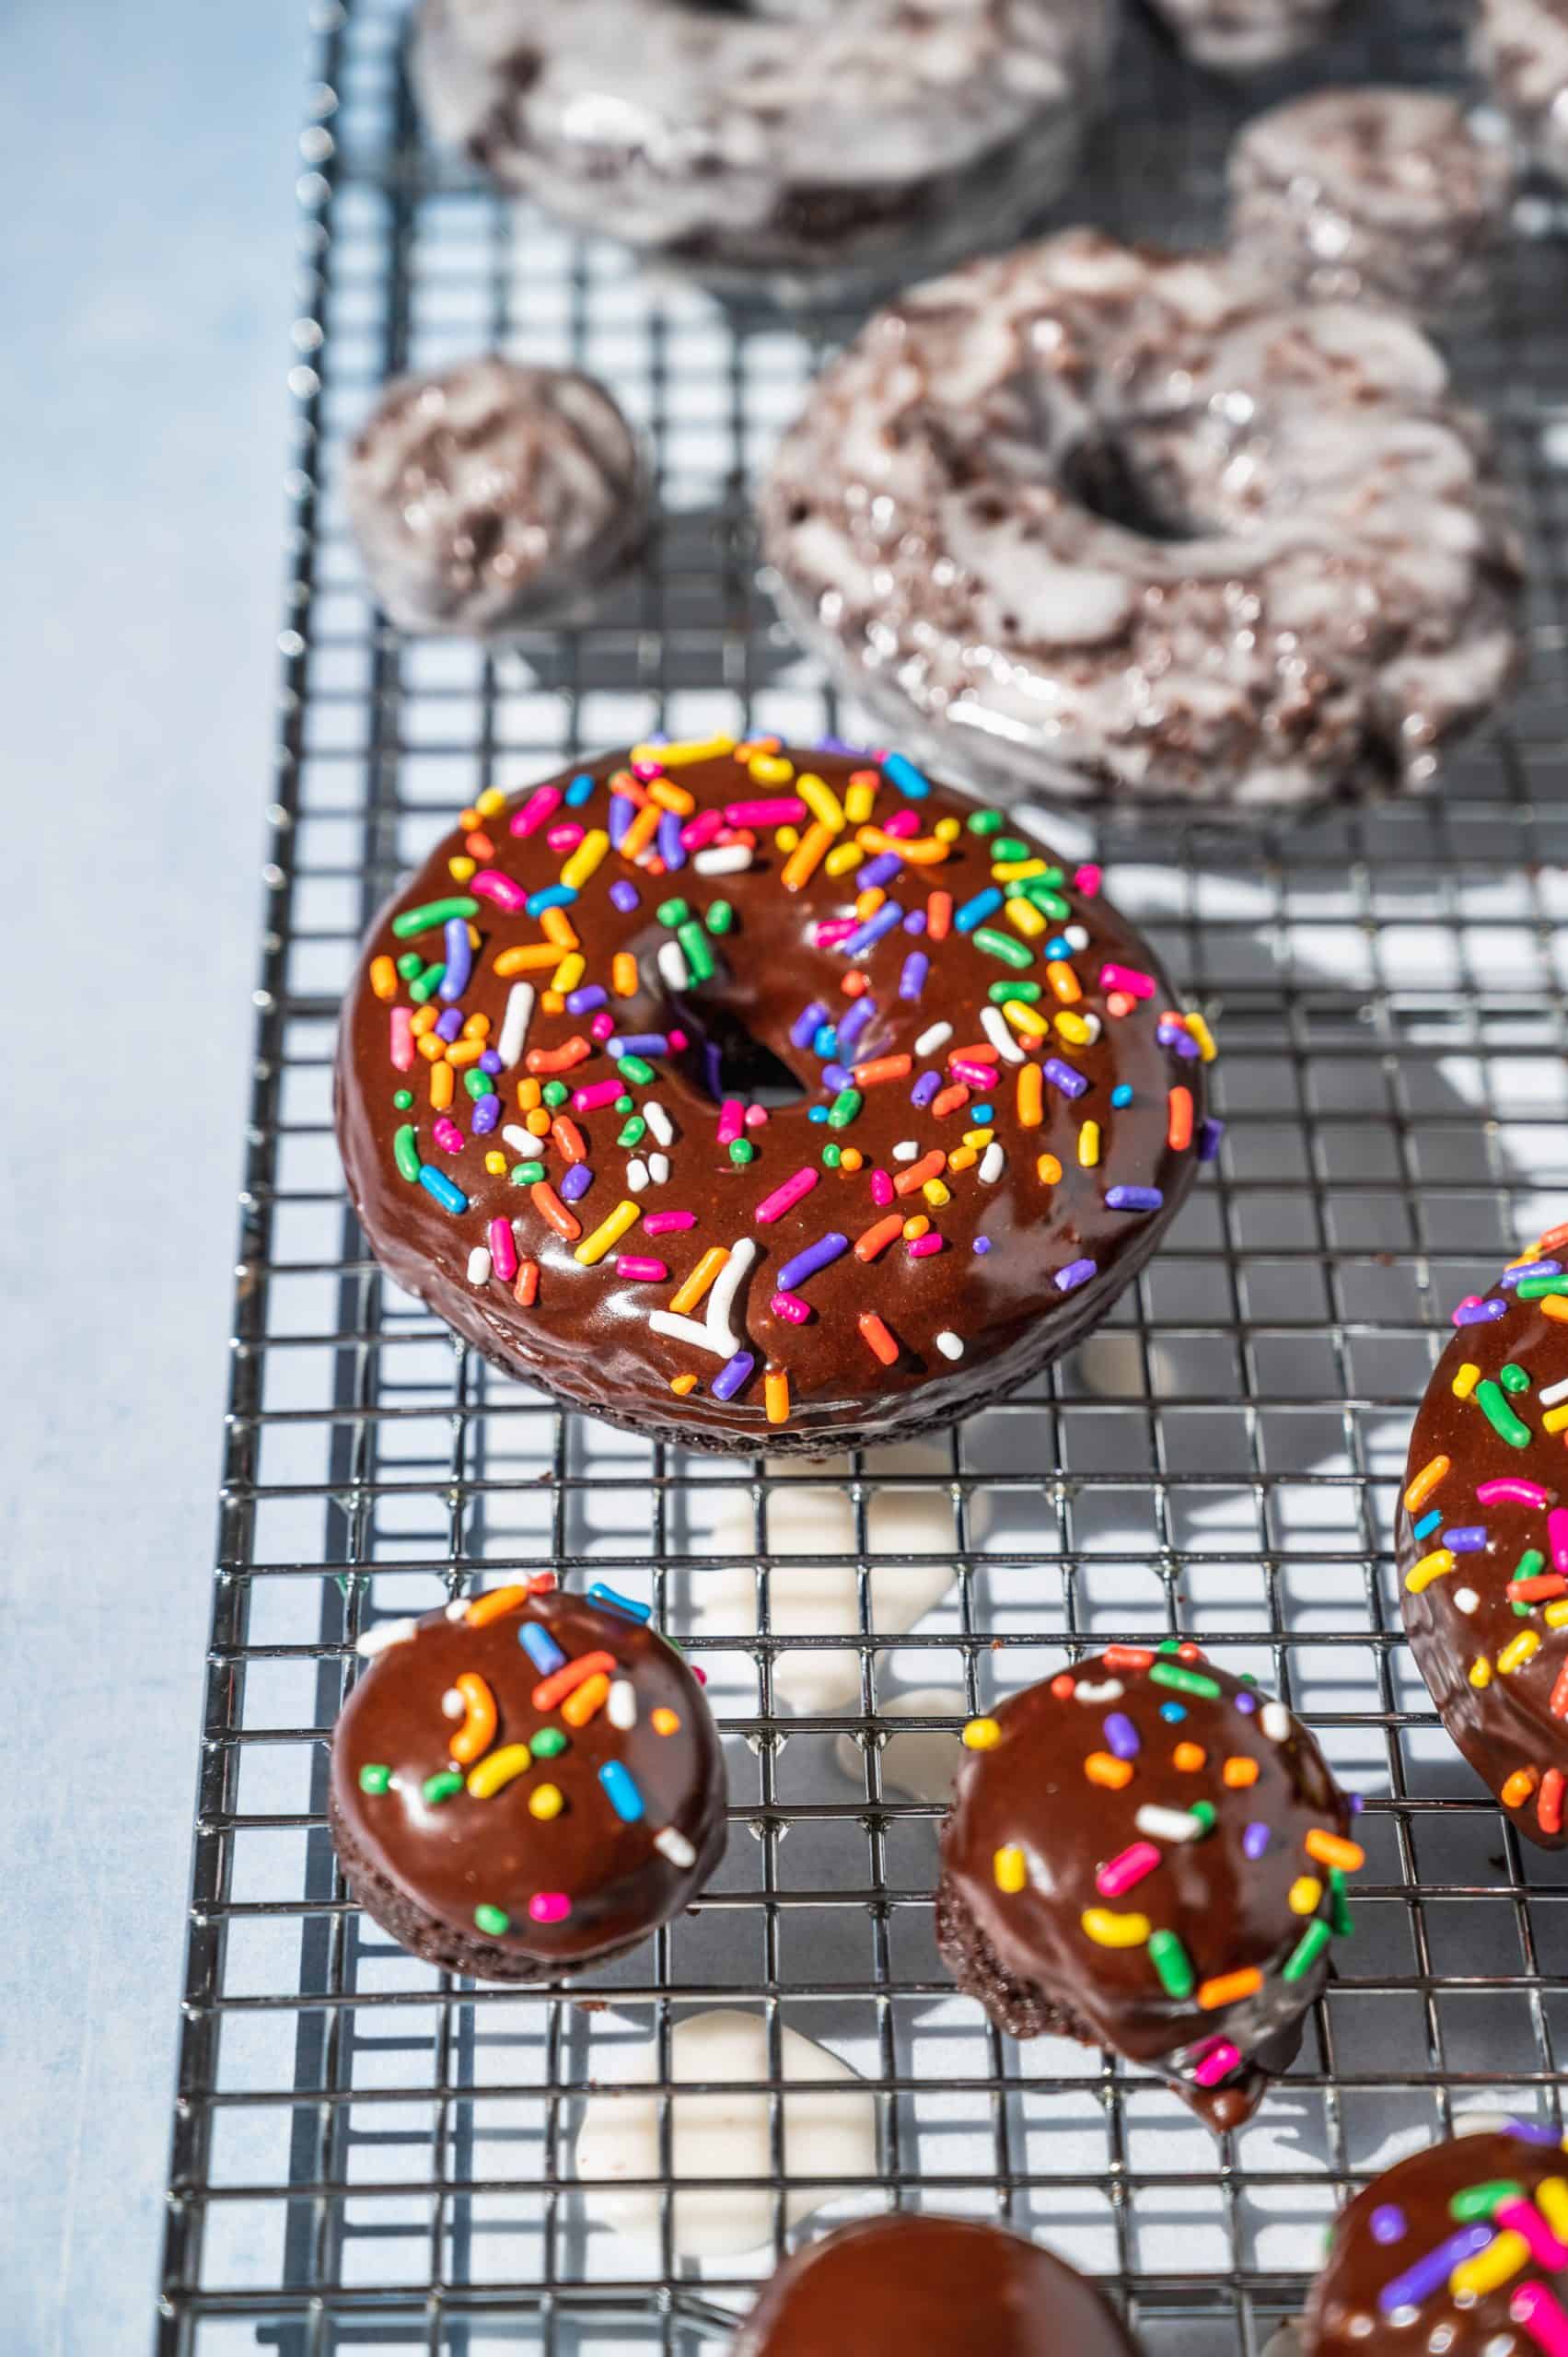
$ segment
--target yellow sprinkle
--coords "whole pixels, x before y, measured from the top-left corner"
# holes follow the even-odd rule
[[[1035,937],[1048,931],[1048,922],[1043,913],[1027,900],[1018,897],[1005,900],[1004,911],[1018,932],[1028,937]]]
[[[502,789],[494,786],[484,790],[478,797],[475,807],[482,817],[490,818],[497,815],[505,808],[507,796]]]
[[[1111,1948],[1126,1948],[1146,1945],[1151,1935],[1151,1925],[1147,1916],[1137,1912],[1119,1913],[1107,1909],[1094,1908],[1084,1910],[1081,1919],[1082,1929],[1094,1944]]]
[[[1547,1604],[1542,1617],[1549,1627],[1555,1629],[1568,1625],[1568,1597]]]
[[[1007,1022],[1025,1038],[1036,1039],[1047,1037],[1049,1030],[1048,1023],[1033,1005],[1020,1000],[1009,1000],[1003,1003],[1003,1014]]]
[[[1440,1548],[1419,1560],[1406,1575],[1405,1585],[1408,1592],[1418,1595],[1434,1580],[1446,1575],[1453,1570],[1456,1559],[1451,1550]]]
[[[974,1750],[988,1750],[995,1748],[1000,1744],[1002,1733],[999,1723],[992,1716],[981,1716],[969,1722],[963,1729],[961,1739],[964,1746]]]
[[[814,773],[805,772],[796,780],[796,792],[806,804],[815,820],[836,835],[842,832],[847,823],[846,815],[839,799],[823,779]]]
[[[694,1374],[687,1372],[677,1376],[670,1380],[669,1388],[683,1399],[697,1387],[699,1378]]]
[[[453,1102],[455,1084],[454,1069],[445,1061],[444,1054],[441,1061],[432,1062],[430,1070],[430,1101],[435,1111],[445,1111]]]
[[[901,1233],[904,1240],[913,1241],[930,1231],[931,1222],[924,1214],[915,1214],[905,1220]]]
[[[1534,2189],[1535,2200],[1554,2235],[1562,2241],[1568,2233],[1568,2182],[1559,2176],[1540,2181]]]
[[[1549,1434],[1555,1434],[1568,1425],[1568,1404],[1545,1411],[1541,1419],[1543,1430]]]
[[[787,853],[793,854],[799,847],[802,840],[798,829],[792,824],[784,824],[775,829],[774,839],[777,848]]]
[[[457,854],[448,859],[448,871],[454,881],[460,883],[466,883],[477,870],[477,862],[469,854]]]
[[[505,1176],[507,1167],[506,1156],[498,1151],[492,1149],[485,1154],[485,1167],[488,1174],[494,1176]]]
[[[1455,2269],[1447,2279],[1450,2295],[1460,2298],[1479,2296],[1500,2288],[1520,2271],[1529,2260],[1531,2250],[1522,2235],[1513,2229],[1504,2229],[1481,2251]]]
[[[563,1797],[559,1788],[552,1783],[543,1783],[534,1789],[528,1796],[528,1808],[531,1815],[538,1819],[547,1822],[560,1814],[563,1805]]]
[[[661,1736],[668,1736],[678,1732],[680,1724],[679,1714],[670,1708],[661,1706],[655,1709],[651,1714],[651,1724],[655,1732]]]
[[[536,1107],[526,1115],[524,1125],[531,1134],[537,1137],[543,1137],[549,1134],[552,1120],[550,1113],[541,1107]]]
[[[963,1138],[964,1144],[978,1149],[982,1148],[991,1142],[994,1132],[991,1127],[986,1126],[974,1129],[965,1132]]]
[[[1006,1894],[1016,1894],[1025,1890],[1028,1883],[1027,1861],[1021,1848],[1009,1844],[998,1849],[993,1854],[993,1877],[997,1887]]]
[[[956,817],[947,817],[937,820],[932,831],[939,839],[947,842],[955,841],[962,831],[960,822]]]
[[[852,782],[847,787],[844,798],[845,818],[849,823],[858,825],[870,819],[874,809],[876,789],[872,784],[862,782]]]
[[[714,1246],[706,1249],[669,1302],[668,1308],[676,1315],[689,1315],[703,1298],[728,1262],[731,1254],[726,1248]]]
[[[1054,1020],[1055,1028],[1062,1037],[1074,1046],[1090,1044],[1094,1036],[1091,1025],[1081,1016],[1063,1007],[1055,1014]]]
[[[949,1156],[947,1167],[951,1170],[960,1170],[972,1167],[978,1158],[977,1151],[971,1147],[965,1145],[955,1149]]]
[[[631,758],[633,763],[672,769],[722,757],[735,749],[737,740],[729,735],[716,735],[704,740],[685,740],[665,745],[640,744],[633,748]]]
[[[560,872],[560,884],[577,890],[589,880],[610,851],[610,843],[608,832],[601,829],[589,829],[564,863]]]
[[[1468,1675],[1469,1684],[1478,1690],[1485,1689],[1493,1681],[1493,1666],[1489,1658],[1482,1655],[1477,1657],[1470,1666]]]
[[[476,952],[482,947],[482,936],[476,924],[470,920],[467,929],[470,949]]]
[[[923,1183],[922,1190],[923,1198],[935,1208],[942,1208],[951,1201],[951,1192],[941,1178],[933,1178]]]
[[[1195,1011],[1189,1011],[1185,1017],[1187,1031],[1199,1046],[1201,1060],[1205,1063],[1214,1061],[1218,1052],[1216,1044],[1203,1016]]]
[[[1018,861],[1000,862],[993,864],[991,871],[993,878],[999,883],[1019,880],[1046,873],[1046,862],[1039,857]]]
[[[641,1207],[634,1200],[623,1199],[603,1222],[575,1248],[575,1259],[584,1266],[597,1265],[613,1247],[617,1241],[633,1226],[641,1216]]]
[[[532,1765],[532,1755],[527,1743],[513,1743],[492,1752],[469,1772],[466,1788],[472,1796],[482,1799],[490,1798]]]
[[[1316,1876],[1303,1875],[1294,1880],[1288,1894],[1288,1903],[1291,1910],[1302,1916],[1315,1913],[1322,1898],[1322,1884]]]
[[[1481,1378],[1481,1369],[1476,1364],[1467,1362],[1460,1366],[1452,1381],[1451,1390],[1454,1397],[1463,1399],[1470,1397]]]
[[[1447,1456],[1441,1454],[1433,1457],[1411,1480],[1404,1492],[1404,1504],[1408,1513],[1416,1514],[1434,1489],[1439,1485],[1450,1469],[1451,1460]]]
[[[828,853],[823,865],[828,877],[834,877],[848,873],[863,863],[865,855],[859,845],[852,842],[835,844]]]
[[[1527,1628],[1519,1631],[1500,1652],[1496,1659],[1497,1671],[1503,1675],[1509,1675],[1527,1663],[1539,1649],[1542,1639],[1537,1631]]]
[[[552,977],[551,989],[563,995],[578,987],[587,970],[587,959],[579,950],[566,954]]]
[[[787,1423],[790,1411],[790,1391],[787,1373],[781,1370],[765,1372],[763,1385],[765,1411],[768,1422],[773,1425]]]
[[[1099,1160],[1100,1131],[1098,1121],[1086,1119],[1081,1126],[1078,1134],[1077,1155],[1079,1166],[1086,1168],[1097,1167]]]
[[[1045,1154],[1038,1157],[1036,1167],[1038,1178],[1046,1185],[1054,1185],[1062,1179],[1063,1167],[1060,1161],[1054,1155]]]
[[[759,754],[752,758],[749,765],[749,776],[754,784],[766,786],[783,785],[792,781],[796,773],[793,762],[783,755]]]

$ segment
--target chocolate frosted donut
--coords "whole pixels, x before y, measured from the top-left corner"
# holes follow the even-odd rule
[[[1568,1225],[1506,1270],[1487,1295],[1470,1297],[1455,1312],[1456,1333],[1439,1362],[1413,1426],[1397,1532],[1403,1618],[1416,1662],[1451,1737],[1524,1835],[1546,1848],[1562,1847],[1568,1754]]]
[[[1492,83],[1493,92],[1537,164],[1562,182],[1568,183],[1568,0],[1481,0],[1477,35],[1478,63]]]
[[[337,1855],[356,1902],[401,1945],[450,1971],[518,1983],[561,1974],[622,1955],[684,1909],[715,1868],[725,1845],[726,1780],[717,1735],[700,1687],[674,1648],[645,1625],[646,1609],[600,1586],[585,1598],[552,1590],[549,1574],[418,1620],[381,1625],[372,1632],[373,1664],[351,1692],[333,1734],[329,1817]]]
[[[1345,0],[1150,0],[1194,60],[1216,71],[1243,73],[1267,68],[1298,54],[1328,34],[1344,11]]]
[[[1289,1711],[1183,1646],[1112,1648],[1015,1697],[965,1729],[966,1759],[942,1834],[936,1918],[938,1946],[956,1980],[1011,2036],[1072,2036],[1155,2067],[1211,2127],[1232,2128],[1251,2116],[1272,2074],[1287,2067],[1299,2047],[1301,2016],[1324,1986],[1331,1938],[1349,1929],[1343,1883],[1365,1859],[1348,1832],[1353,1812],[1312,1736]]]
[[[1335,2222],[1325,2263],[1310,2295],[1301,2330],[1305,2357],[1386,2357],[1388,2351],[1437,2351],[1444,2357],[1562,2357],[1568,2341],[1568,2165],[1559,2136],[1537,2123],[1515,2119],[1501,2131],[1464,2134],[1421,2150],[1383,2173],[1357,2195]]]
[[[566,219],[743,292],[768,278],[776,296],[843,292],[852,284],[945,263],[1013,235],[1067,183],[1105,64],[1115,17],[1111,0],[423,0],[414,49],[415,85],[433,128],[505,185],[524,191]]]
[[[346,1004],[337,1063],[337,1127],[350,1190],[367,1240],[385,1269],[499,1364],[607,1419],[680,1446],[820,1455],[947,1422],[1031,1376],[1098,1321],[1157,1246],[1215,1137],[1205,1117],[1206,1026],[1179,1011],[1146,946],[1099,896],[1098,868],[1065,869],[993,813],[935,789],[902,757],[787,752],[723,740],[615,754],[516,798],[488,794],[376,920]]]
[[[775,2271],[742,2329],[732,2357],[1132,2357],[1134,2343],[1098,2291],[1073,2269],[1015,2233],[975,2220],[900,2212],[841,2227],[796,2253]]]
[[[648,527],[648,489],[642,458],[627,423],[607,389],[588,376],[484,357],[435,375],[405,377],[389,385],[354,442],[343,479],[346,507],[372,588],[391,619],[405,631],[482,634],[525,622],[560,622],[583,610],[634,551]]]
[[[1483,294],[1497,250],[1507,230],[1514,166],[1504,147],[1478,137],[1460,101],[1436,93],[1399,88],[1321,90],[1261,114],[1245,128],[1230,152],[1231,244],[1276,284],[1318,299],[1373,299],[1437,317],[1472,304]]]
[[[1095,230],[1075,230],[925,285],[877,315],[826,372],[780,449],[761,501],[763,533],[788,618],[852,692],[923,754],[1002,790],[1268,807],[1430,786],[1443,743],[1487,710],[1515,668],[1521,561],[1485,429],[1449,398],[1444,361],[1402,316],[1345,305],[1279,306],[1238,261],[1127,250]]]

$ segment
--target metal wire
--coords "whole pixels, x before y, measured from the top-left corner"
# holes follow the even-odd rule
[[[1442,1736],[1401,1640],[1388,1539],[1406,1430],[1450,1306],[1568,1188],[1568,999],[1557,914],[1568,835],[1561,782],[1568,730],[1568,330],[1552,206],[1532,198],[1487,321],[1452,357],[1504,438],[1533,538],[1532,677],[1506,719],[1451,759],[1439,798],[1249,836],[1168,825],[1099,839],[1118,893],[1223,1032],[1224,1157],[1113,1326],[1045,1382],[912,1455],[784,1472],[640,1446],[494,1376],[378,1277],[343,1204],[329,1119],[332,1022],[357,938],[376,902],[475,794],[655,728],[770,727],[809,741],[842,717],[773,625],[754,578],[746,486],[819,354],[789,327],[737,320],[506,206],[421,146],[403,81],[399,0],[325,0],[303,157],[296,448],[283,680],[158,2348],[172,2351],[533,2349],[566,2357],[709,2347],[785,2245],[784,2027],[829,2044],[860,2071],[877,2108],[877,2172],[832,2187],[825,2218],[891,2201],[1008,2217],[1103,2278],[1155,2349],[1257,2347],[1296,2302],[1336,2202],[1405,2138],[1484,2103],[1554,2117],[1568,1939],[1563,1862],[1524,1852]],[[944,1724],[1037,1677],[1076,1645],[1171,1630],[1277,1683],[1368,1801],[1360,1926],[1290,2078],[1247,2131],[1215,2143],[1156,2084],[1111,2058],[1051,2041],[1015,2048],[949,1989],[930,1936],[935,1803],[907,1798],[881,1746],[894,1729]],[[363,1626],[537,1557],[640,1582],[707,1665],[730,1762],[731,1849],[702,1910],[567,1996],[461,1985],[390,1948],[347,1904],[322,1823],[328,1738]],[[598,369],[648,430],[666,520],[635,585],[594,628],[505,656],[397,638],[368,609],[341,522],[343,441],[387,374],[484,347]],[[572,2161],[586,2091],[650,2038],[668,2096],[672,2023],[713,2002],[760,2011],[768,2024],[772,2249],[703,2266],[677,2255],[666,2102],[656,2247],[612,2232]],[[1117,110],[1076,211],[1123,230],[1194,242],[1217,231],[1227,134],[1258,98],[1205,83],[1140,21],[1124,45]],[[1460,11],[1444,0],[1376,0],[1311,78],[1462,82]],[[849,1601],[830,1629],[800,1618],[801,1582],[839,1572]],[[900,1719],[889,1701],[935,1686],[948,1705]],[[911,1628],[911,1594],[947,1588]]]

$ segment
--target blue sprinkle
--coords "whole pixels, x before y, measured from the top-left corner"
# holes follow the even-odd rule
[[[454,1216],[461,1215],[469,1207],[469,1199],[458,1186],[441,1171],[427,1164],[421,1164],[418,1173],[418,1181],[444,1210]]]
[[[518,1631],[518,1640],[541,1677],[548,1677],[563,1666],[567,1657],[545,1627],[540,1622],[529,1620],[521,1625]]]
[[[811,1051],[821,1059],[830,1059],[835,1055],[837,1048],[837,1028],[830,1024],[821,1023],[815,1028],[810,1042]]]
[[[1073,954],[1072,945],[1063,936],[1054,936],[1045,945],[1045,955],[1048,959],[1063,961],[1070,959]]]
[[[886,780],[911,799],[924,799],[930,791],[929,783],[904,755],[896,751],[886,753],[880,764]]]
[[[1186,1718],[1187,1713],[1185,1706],[1173,1701],[1166,1701],[1160,1705],[1160,1717],[1168,1724],[1179,1724]]]
[[[581,807],[592,795],[596,782],[591,773],[582,772],[574,777],[566,790],[564,799],[566,807],[575,808]]]
[[[1260,1821],[1249,1823],[1244,1831],[1242,1844],[1244,1854],[1249,1861],[1255,1862],[1264,1855],[1270,1846],[1271,1835],[1269,1825]]]
[[[1438,1527],[1443,1520],[1441,1508],[1434,1508],[1412,1527],[1412,1538],[1418,1540],[1423,1539]]]
[[[602,1764],[598,1771],[599,1781],[616,1814],[625,1823],[636,1823],[645,1815],[645,1804],[639,1789],[624,1765],[620,1760],[610,1760]]]
[[[955,911],[952,919],[953,930],[965,934],[974,931],[991,914],[1003,905],[1004,895],[999,887],[988,887]]]
[[[990,1122],[993,1118],[995,1109],[989,1103],[972,1106],[970,1109],[972,1121],[976,1123]]]
[[[646,1623],[651,1616],[651,1606],[628,1597],[604,1584],[596,1582],[587,1591],[588,1600],[606,1608],[621,1612],[640,1622]]]
[[[574,888],[557,883],[530,894],[525,903],[526,913],[530,917],[538,917],[545,909],[572,906],[579,896]]]
[[[807,1119],[814,1123],[826,1123],[830,1110],[827,1107],[819,1105],[809,1108]]]
[[[1133,1090],[1130,1084],[1119,1084],[1111,1092],[1110,1102],[1113,1108],[1121,1109],[1133,1101]]]

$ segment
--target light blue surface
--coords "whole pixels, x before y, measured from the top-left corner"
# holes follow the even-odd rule
[[[10,1071],[0,1134],[4,1484],[0,1486],[0,1751],[7,1773],[0,1830],[0,2122],[9,2165],[0,2227],[0,2349],[17,2357],[135,2357],[152,2340],[196,1758],[274,684],[297,116],[305,75],[306,0],[15,0],[0,13],[0,172],[5,187],[6,363],[0,389],[6,531],[0,633]]]

